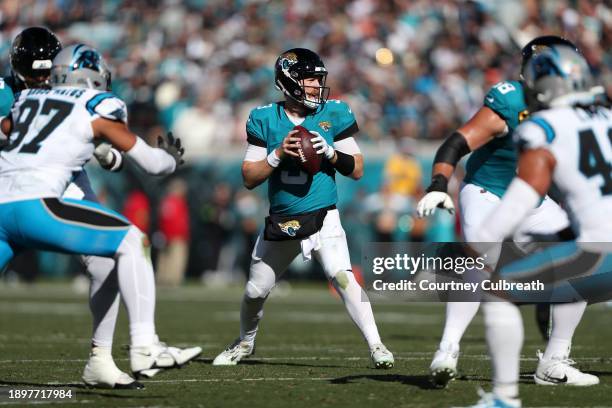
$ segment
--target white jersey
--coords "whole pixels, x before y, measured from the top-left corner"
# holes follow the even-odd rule
[[[91,158],[94,150],[92,121],[101,117],[126,123],[127,115],[125,103],[112,93],[95,90],[71,87],[60,87],[52,89],[26,89],[17,96],[11,111],[13,125],[9,145],[0,151],[0,203],[14,201],[46,197],[61,197],[74,176]]]
[[[519,148],[544,148],[550,151],[556,160],[553,181],[565,197],[565,202],[578,228],[579,242],[612,242],[612,110],[598,106],[592,110],[568,107],[551,109],[536,113],[516,129],[515,136]]]

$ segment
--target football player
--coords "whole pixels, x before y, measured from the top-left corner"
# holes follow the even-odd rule
[[[49,89],[43,81],[50,73],[36,75],[37,82],[31,82],[20,92],[9,115],[1,121],[2,133],[9,136],[8,143],[0,152],[0,213],[0,266],[4,266],[20,248],[46,249],[115,258],[117,273],[105,283],[106,277],[99,284],[118,287],[128,311],[132,346],[130,350],[132,372],[138,376],[152,376],[162,369],[184,364],[200,354],[201,348],[180,349],[168,346],[158,341],[153,322],[155,299],[153,273],[146,246],[146,237],[121,216],[91,201],[60,198],[73,178],[91,157],[94,150],[94,141],[105,137],[120,150],[125,152],[150,174],[167,174],[173,172],[183,150],[175,145],[151,148],[128,130],[125,104],[110,92],[110,73],[98,51],[81,44],[66,48],[55,56],[51,70],[53,89]],[[93,350],[84,372],[84,380],[89,385],[119,388],[138,388],[143,386],[117,368],[112,359],[109,347],[97,344],[94,337]],[[117,299],[117,288],[110,296],[92,301],[94,305],[105,301],[107,310]],[[111,340],[116,314],[112,320],[109,336]],[[101,297],[99,290],[91,296]],[[44,61],[35,59],[33,66]],[[22,38],[16,43],[22,47]]]
[[[434,160],[432,181],[427,193],[416,206],[419,216],[431,215],[438,206],[454,212],[453,200],[447,193],[447,183],[461,157],[472,152],[466,166],[466,174],[459,196],[460,213],[463,236],[466,242],[476,242],[474,237],[482,227],[482,222],[496,205],[505,192],[516,173],[517,155],[512,138],[513,131],[529,114],[525,104],[523,86],[520,81],[506,81],[494,85],[485,96],[484,104],[469,121],[452,134],[438,150]],[[597,384],[600,380],[595,376],[581,372],[572,366],[569,357],[572,336],[586,308],[586,302],[555,305],[552,309],[552,326],[550,339],[545,352],[540,360],[539,367],[548,366],[548,361],[556,361],[567,376],[567,381],[561,382],[550,376],[538,377],[538,384],[558,384],[584,386]],[[430,366],[431,380],[439,386],[444,386],[457,375],[457,366],[460,340],[479,307],[479,301],[469,302],[448,302],[444,332],[438,349]],[[545,197],[540,205],[531,211],[513,237],[515,242],[525,242],[531,240],[533,235],[558,235],[561,239],[571,235],[568,216],[550,197]],[[564,44],[574,47],[568,40],[554,36],[542,36],[532,40],[522,49],[522,70],[534,55],[556,44]],[[466,271],[464,279],[478,281],[483,278],[478,270]],[[509,359],[518,356],[520,348],[506,350]],[[501,320],[496,323],[503,326],[506,322]]]
[[[251,111],[246,125],[248,146],[242,167],[244,185],[251,189],[267,180],[270,211],[264,231],[259,235],[252,254],[249,277],[242,301],[239,337],[214,359],[213,365],[234,365],[254,352],[258,324],[263,314],[264,303],[278,279],[299,252],[305,261],[314,256],[321,264],[327,277],[340,295],[352,320],[357,326],[367,342],[374,368],[391,368],[395,362],[393,356],[382,343],[367,296],[352,272],[346,238],[336,206],[337,196],[335,173],[358,180],[363,175],[363,158],[354,136],[359,131],[354,115],[346,103],[338,100],[328,100],[329,88],[324,85],[328,72],[319,56],[309,49],[294,48],[281,54],[275,64],[275,85],[286,96],[284,101],[258,107]],[[311,176],[298,166],[296,148],[300,138],[294,137],[296,124],[310,130],[314,149],[323,156],[321,171]]]
[[[119,375],[111,354],[114,330],[119,310],[120,299],[114,270],[115,264],[114,259],[94,256],[82,256],[81,260],[86,265],[90,281],[89,303],[93,318],[92,350],[83,374],[83,379],[87,385],[110,385],[102,378],[117,377],[115,383],[118,387],[134,382],[125,374]],[[11,75],[0,80],[0,118],[9,115],[17,93],[29,88],[50,88],[49,77],[53,59],[63,47],[55,34],[44,27],[28,27],[18,34],[12,43],[10,53]],[[66,198],[84,199],[94,202],[99,202],[91,187],[87,174],[84,169],[76,173],[62,197]],[[101,142],[94,151],[94,155],[104,169],[117,172],[122,167],[123,161],[122,155],[107,143]],[[6,135],[0,133],[0,144],[8,143]]]
[[[591,88],[592,80],[589,67],[583,56],[571,45],[558,43],[538,52],[527,64],[523,71],[526,98],[531,116],[516,129],[514,139],[519,148],[518,177],[514,178],[500,202],[487,216],[475,236],[476,242],[485,243],[500,242],[515,231],[545,195],[553,182],[563,195],[564,202],[575,219],[578,230],[576,240],[557,244],[502,268],[500,274],[505,279],[512,278],[514,272],[526,280],[557,275],[551,283],[554,293],[561,293],[571,287],[590,301],[602,301],[610,292],[609,280],[604,276],[612,271],[612,218],[612,115],[608,106],[601,106]],[[513,361],[507,358],[507,349],[517,347],[513,343],[522,340],[513,333],[522,333],[522,323],[517,306],[509,302],[496,301],[484,303],[487,337],[494,373],[494,392],[485,396],[476,407],[520,407],[521,403],[518,398],[519,356],[513,355]],[[536,382],[569,381],[569,376],[560,358],[554,357],[547,362],[541,361],[535,375]],[[504,389],[513,384],[516,389],[515,396],[497,393],[500,381],[505,381]],[[494,322],[499,320],[511,323],[502,328]],[[510,379],[504,372],[514,374]]]

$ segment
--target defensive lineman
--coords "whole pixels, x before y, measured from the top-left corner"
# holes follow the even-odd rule
[[[127,374],[121,373],[114,363],[111,353],[115,326],[119,310],[120,295],[116,282],[115,261],[111,258],[84,255],[80,257],[86,267],[90,281],[89,304],[93,319],[92,349],[83,373],[83,379],[86,384],[93,386],[106,386],[121,387],[134,382]],[[10,52],[11,75],[0,80],[0,118],[9,115],[17,93],[29,88],[49,88],[50,70],[53,58],[60,52],[62,46],[56,35],[44,27],[29,27],[20,32],[13,41]],[[62,197],[98,202],[97,198],[91,187],[86,170],[76,172]],[[112,171],[119,171],[123,163],[123,156],[106,142],[100,142],[94,151],[94,155],[103,168]],[[9,143],[4,134],[0,135],[1,144]]]
[[[523,98],[523,84],[517,80],[498,83],[492,87],[486,95],[483,106],[473,117],[446,140],[436,154],[431,185],[425,197],[418,203],[417,210],[420,216],[430,215],[439,206],[454,212],[453,202],[446,192],[448,181],[461,157],[472,151],[466,167],[466,175],[459,196],[460,215],[463,235],[466,242],[477,242],[475,236],[483,226],[482,222],[498,203],[516,173],[517,156],[511,135],[522,120],[528,118],[528,110]],[[567,377],[567,382],[556,381],[554,376],[544,376],[539,383],[552,385],[559,384],[583,386],[597,384],[600,380],[595,376],[581,372],[573,367],[569,355],[572,336],[586,308],[586,301],[556,305],[552,309],[552,331],[545,353],[541,355],[539,370],[554,365],[555,369],[563,371]],[[443,386],[456,376],[460,341],[469,324],[477,312],[480,302],[448,302],[445,326],[441,341],[430,367],[430,373],[433,383]],[[516,242],[525,242],[531,240],[531,235],[569,234],[569,220],[564,211],[551,198],[545,197],[540,206],[531,211],[513,237]],[[522,68],[535,55],[555,44],[566,44],[575,48],[568,40],[554,36],[536,37],[524,47],[522,53]],[[477,281],[482,279],[478,271],[472,270],[465,273],[465,279]],[[520,349],[507,349],[507,356],[518,354]],[[493,323],[503,326],[508,323],[500,319]]]
[[[352,320],[359,328],[369,346],[371,357],[375,368],[391,368],[394,363],[393,356],[381,342],[370,304],[352,272],[345,233],[341,225],[338,211],[335,207],[337,194],[334,177],[336,172],[358,180],[363,172],[363,158],[354,137],[358,130],[354,115],[346,103],[335,100],[327,100],[329,88],[325,86],[327,71],[319,56],[308,49],[295,48],[281,54],[275,64],[275,84],[285,94],[285,101],[256,108],[251,113],[246,125],[248,146],[242,169],[245,187],[252,188],[268,180],[268,194],[270,202],[270,212],[265,231],[259,236],[252,254],[250,273],[241,307],[240,337],[213,360],[213,365],[234,365],[254,352],[256,335],[265,300],[292,260],[301,252],[304,259],[310,259],[313,254],[322,265],[326,275],[340,295]],[[297,138],[293,137],[293,126],[300,124],[313,134],[314,147],[324,158],[321,171],[312,176],[301,170],[294,160]]]
[[[129,314],[131,342],[130,356],[132,373],[149,377],[162,369],[184,364],[202,352],[199,347],[184,350],[163,345],[156,336],[154,322],[155,290],[152,266],[148,256],[146,237],[120,215],[90,201],[67,199],[59,200],[73,177],[91,157],[94,149],[94,139],[105,138],[131,157],[150,174],[168,174],[174,171],[182,153],[180,143],[165,144],[160,148],[151,148],[127,129],[125,104],[110,92],[110,74],[100,53],[82,44],[66,48],[55,57],[52,72],[53,89],[35,88],[23,90],[14,104],[10,115],[1,122],[2,133],[10,135],[9,142],[0,153],[0,267],[4,266],[19,248],[33,248],[116,258],[118,284]],[[111,360],[112,366],[106,366],[94,385],[135,388],[141,386],[118,369]]]
[[[609,277],[612,267],[612,217],[612,114],[609,107],[599,106],[593,91],[590,70],[585,59],[574,47],[558,44],[544,50],[529,62],[523,74],[531,117],[518,127],[514,137],[521,152],[518,167],[518,177],[514,178],[502,200],[485,219],[476,236],[476,242],[498,242],[511,235],[545,195],[553,182],[559,189],[578,227],[578,240],[556,245],[517,262],[524,267],[510,268],[513,264],[504,266],[501,271],[503,279],[512,278],[512,271],[527,279],[550,275],[555,270],[558,280],[552,282],[556,288],[563,289],[564,283],[571,280],[574,287],[588,287],[591,291],[609,295],[612,286]],[[494,392],[486,395],[475,407],[513,408],[520,407],[521,402],[518,398],[519,356],[513,355],[508,358],[507,349],[520,349],[522,344],[522,322],[517,306],[510,302],[485,302],[485,320],[488,344],[494,371]],[[568,380],[562,367],[552,361],[548,367],[538,367],[535,376],[536,382],[547,376]],[[501,381],[505,382],[503,390],[514,387],[515,395],[497,392]],[[493,324],[497,319],[513,323],[503,327]]]

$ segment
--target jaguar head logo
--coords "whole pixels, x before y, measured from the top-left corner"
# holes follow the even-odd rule
[[[294,237],[295,236],[297,231],[301,228],[299,221],[295,220],[291,220],[284,223],[280,223],[278,224],[281,229],[281,231],[292,237]]]
[[[329,130],[332,126],[331,122],[327,121],[323,121],[319,123],[319,127],[320,127],[325,131],[329,131]]]

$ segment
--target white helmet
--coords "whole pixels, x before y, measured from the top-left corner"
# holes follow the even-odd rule
[[[101,90],[111,90],[111,73],[105,61],[100,53],[96,50],[84,44],[77,44],[64,48],[53,60],[50,82],[53,87],[62,86],[71,86]]]
[[[523,72],[523,78],[526,89],[526,98],[529,110],[534,111],[550,107],[570,106],[579,104],[588,105],[594,103],[594,94],[591,90],[593,86],[593,79],[588,64],[585,59],[576,49],[566,45],[554,45],[549,48],[545,49],[528,61]]]

